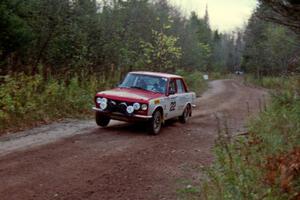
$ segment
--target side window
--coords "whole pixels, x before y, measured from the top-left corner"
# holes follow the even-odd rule
[[[182,80],[178,79],[176,80],[177,88],[177,93],[185,93],[186,92],[185,89],[184,84],[183,86]]]
[[[174,79],[171,79],[169,85],[169,91],[171,91],[175,93],[176,93],[176,84]]]

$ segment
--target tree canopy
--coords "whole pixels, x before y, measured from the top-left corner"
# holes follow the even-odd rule
[[[1,74],[12,72],[23,72],[35,75],[42,67],[44,73],[61,74],[76,72],[84,70],[89,73],[108,72],[112,69],[116,69],[126,71],[134,69],[148,69],[164,71],[173,71],[179,67],[189,70],[196,69],[206,71],[217,69],[233,69],[238,62],[233,54],[235,48],[234,35],[221,34],[217,31],[212,31],[209,22],[209,13],[207,9],[205,16],[200,17],[194,12],[188,17],[182,15],[179,9],[169,4],[167,0],[130,0],[126,1],[120,0],[104,0],[100,1],[90,0],[3,0],[0,4],[0,59]]]

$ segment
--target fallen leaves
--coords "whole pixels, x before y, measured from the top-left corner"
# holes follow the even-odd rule
[[[286,193],[295,194],[294,198],[292,199],[296,200],[300,199],[300,193],[295,187],[297,180],[299,183],[300,173],[300,147],[298,147],[287,153],[281,154],[278,156],[273,157],[269,157],[265,166],[265,168],[267,171],[265,178],[265,182],[270,185],[274,185],[278,184],[282,191]]]

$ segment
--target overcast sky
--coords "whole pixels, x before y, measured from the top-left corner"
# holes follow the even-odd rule
[[[213,29],[218,29],[223,32],[229,32],[233,30],[238,27],[242,27],[249,18],[253,10],[256,6],[256,0],[169,0],[169,2],[180,7],[183,12],[187,14],[194,10],[200,17],[204,16],[206,4],[208,7],[209,15],[210,19],[210,23]]]

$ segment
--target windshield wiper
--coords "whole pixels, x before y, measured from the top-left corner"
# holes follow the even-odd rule
[[[143,90],[155,93],[161,93],[161,92],[150,90],[145,89],[141,87],[135,86],[131,86],[133,87],[129,87],[131,88]]]
[[[131,86],[130,88],[138,89],[143,90],[149,91],[148,90],[138,86]]]
[[[118,85],[119,88],[130,88],[128,86]]]

